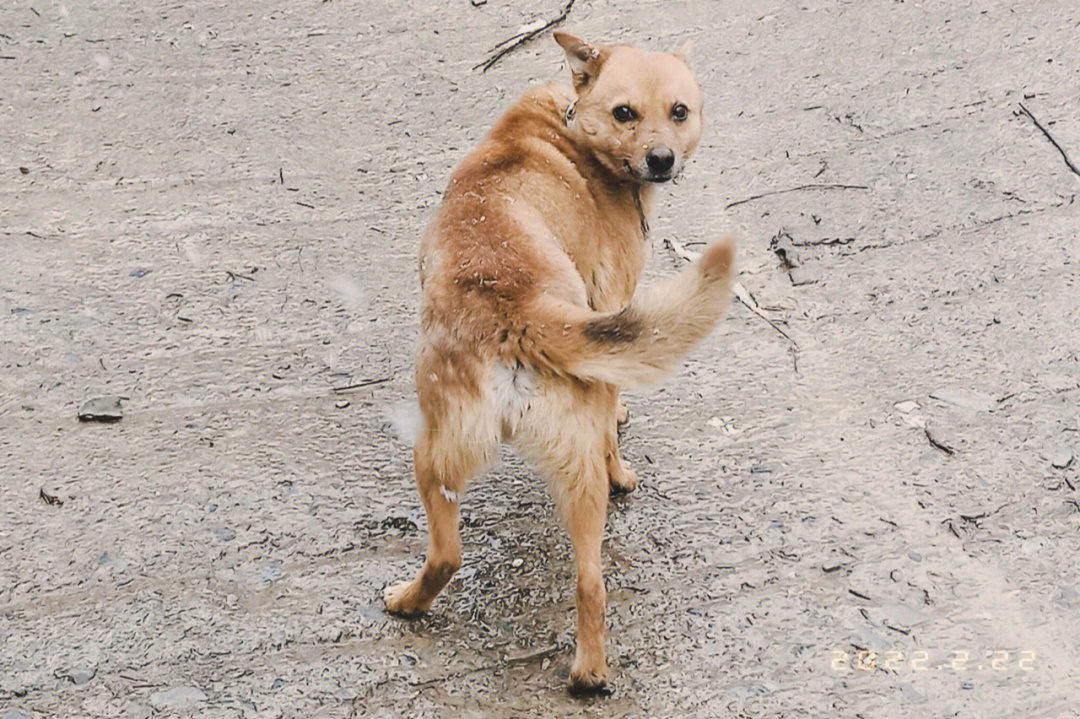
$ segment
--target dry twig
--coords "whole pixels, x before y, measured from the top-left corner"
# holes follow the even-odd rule
[[[1080,172],[1070,159],[1066,152],[1061,146],[1043,126],[1035,116],[1021,103],[1019,103],[1020,111],[1028,117],[1058,151],[1062,156],[1067,167],[1076,175],[1080,177]]]
[[[928,427],[924,427],[924,432],[927,439],[932,446],[948,455],[955,455],[955,449],[945,444],[933,436]]]
[[[332,391],[336,393],[341,393],[377,384],[384,383],[392,379],[391,375],[386,377],[363,380],[360,382],[343,386],[333,387]]]
[[[729,209],[762,198],[776,195],[792,193],[801,191],[818,190],[870,190],[868,186],[862,185],[834,184],[809,184],[781,190],[770,191],[732,202],[727,204],[724,208]]]
[[[482,68],[481,72],[485,72],[503,57],[543,32],[564,21],[567,17],[576,0],[568,0],[562,11],[558,16],[544,23],[525,27],[515,35],[495,45],[489,52],[488,58],[473,67],[474,70]]]

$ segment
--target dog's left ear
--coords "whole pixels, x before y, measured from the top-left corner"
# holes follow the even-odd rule
[[[684,62],[684,64],[689,65],[693,41],[688,39],[678,50],[673,53],[675,57],[676,57]]]
[[[555,41],[565,50],[572,74],[575,91],[579,90],[595,79],[607,55],[604,48],[592,45],[573,35],[556,30],[554,34]]]

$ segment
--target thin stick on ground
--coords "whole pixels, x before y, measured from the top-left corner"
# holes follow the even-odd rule
[[[343,386],[336,387],[332,387],[332,391],[336,393],[341,393],[373,385],[384,383],[391,380],[392,376],[382,377],[383,378],[366,379],[359,382]]]
[[[924,432],[927,439],[932,446],[948,455],[955,455],[955,450],[934,437],[931,433],[930,429],[924,426]]]
[[[495,45],[489,52],[489,57],[473,67],[474,70],[482,68],[481,72],[485,72],[503,57],[545,31],[564,21],[567,17],[576,0],[567,0],[562,12],[556,17],[539,26],[527,29]]]
[[[798,345],[793,338],[789,335],[774,321],[761,312],[753,298],[741,283],[737,282],[732,286],[736,299],[754,314],[765,322],[782,336],[789,342],[795,374],[799,374],[798,363]]]
[[[1021,103],[1019,103],[1020,111],[1028,117],[1058,151],[1061,155],[1068,168],[1076,175],[1080,177],[1080,171],[1070,159],[1066,152],[1050,133],[1045,128],[1033,114]]]
[[[845,184],[832,183],[828,184],[807,184],[785,189],[766,192],[726,204],[725,209],[729,209],[759,199],[766,197],[803,191],[818,190],[869,190],[869,186]]]

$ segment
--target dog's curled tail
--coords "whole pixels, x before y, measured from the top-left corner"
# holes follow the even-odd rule
[[[679,361],[709,334],[723,315],[729,303],[734,275],[735,242],[727,238],[709,246],[699,259],[676,275],[636,295],[628,306],[617,312],[602,313],[561,302],[552,302],[542,311],[548,327],[561,327],[561,331],[548,331],[535,341],[545,363],[557,370],[584,380],[609,382],[624,387],[656,383],[673,370]]]

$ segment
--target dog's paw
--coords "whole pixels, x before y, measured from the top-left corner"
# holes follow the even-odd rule
[[[623,425],[628,422],[630,415],[628,407],[620,400],[617,405],[615,416],[617,425]]]
[[[582,662],[576,661],[571,670],[568,689],[574,696],[586,696],[595,695],[608,696],[614,692],[608,683],[607,668],[602,664],[598,667],[586,668],[578,665]]]
[[[386,611],[406,617],[415,617],[427,610],[418,603],[414,582],[402,582],[385,588],[383,595]]]
[[[609,459],[608,466],[609,481],[611,491],[617,493],[628,493],[634,491],[637,485],[636,473],[627,464],[621,457],[617,455]]]

